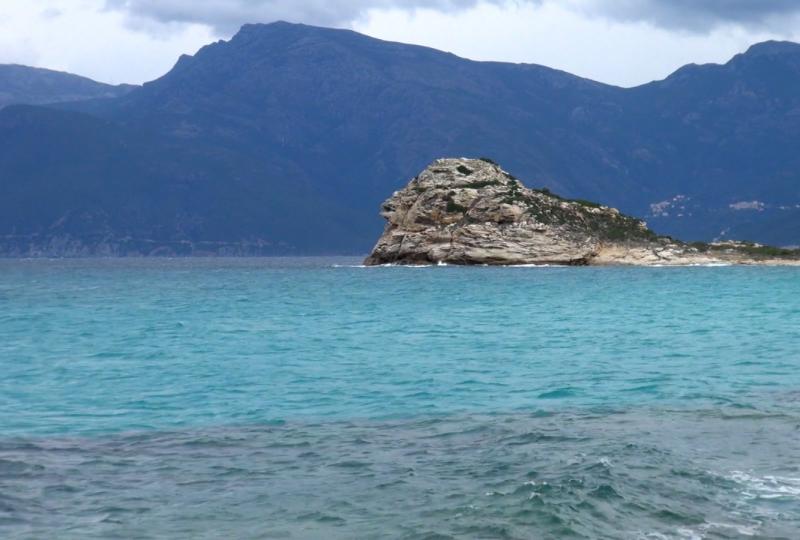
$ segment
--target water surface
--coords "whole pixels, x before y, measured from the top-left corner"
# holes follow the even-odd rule
[[[354,538],[797,538],[800,516],[800,269],[783,268],[359,268],[353,259],[195,259],[169,260],[0,261],[0,533],[3,538],[161,538]]]

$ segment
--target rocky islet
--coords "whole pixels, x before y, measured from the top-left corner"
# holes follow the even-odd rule
[[[435,161],[401,190],[394,193],[382,206],[382,214],[389,222],[365,265],[404,264],[523,265],[682,265],[739,264],[800,264],[800,252],[744,243],[708,244],[689,244],[666,237],[661,237],[649,229],[644,221],[623,214],[616,209],[587,201],[565,199],[545,189],[531,189],[490,159],[449,158]]]

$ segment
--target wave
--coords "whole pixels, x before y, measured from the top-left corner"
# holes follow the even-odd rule
[[[731,480],[741,485],[744,489],[743,494],[746,498],[755,499],[787,499],[791,500],[796,499],[800,500],[800,477],[791,477],[770,475],[760,476],[741,471],[734,471],[727,477]]]

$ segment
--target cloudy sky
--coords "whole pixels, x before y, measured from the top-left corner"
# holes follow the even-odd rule
[[[229,38],[244,22],[267,22],[278,20],[350,28],[379,38],[431,46],[477,60],[497,60],[544,64],[608,83],[630,86],[662,78],[686,63],[722,62],[756,42],[774,38],[800,41],[800,0],[0,0],[0,63],[18,63],[68,71],[113,83],[140,83],[158,77],[170,69],[181,53],[192,53],[207,42]]]

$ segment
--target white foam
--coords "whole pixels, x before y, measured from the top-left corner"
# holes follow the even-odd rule
[[[676,530],[678,537],[683,539],[690,540],[701,540],[704,538],[704,534],[701,532],[686,528],[680,528]]]
[[[643,540],[702,540],[708,537],[709,532],[717,531],[729,533],[733,531],[739,535],[749,537],[757,536],[757,527],[730,523],[707,522],[693,528],[685,527],[681,527],[675,530],[674,534],[665,534],[657,532],[640,533],[638,537]],[[715,539],[718,536],[714,535]]]
[[[758,498],[763,499],[793,499],[800,498],[800,478],[769,475],[761,476],[757,476],[741,471],[733,471],[729,476],[730,479],[741,485],[745,488],[744,495],[748,498],[754,499]]]
[[[508,265],[502,267],[509,268],[568,268],[568,265],[544,264],[521,264],[519,265]]]
[[[435,264],[394,264],[390,263],[379,265],[347,265],[333,264],[330,268],[420,268],[447,267],[454,266],[441,261]],[[694,268],[702,267],[706,268],[727,267],[731,267],[735,266],[733,263],[703,263],[681,264],[660,264],[624,266],[618,266],[618,268]],[[462,265],[467,268],[473,266],[484,267],[513,268],[570,268],[574,266],[559,264],[526,264],[504,265],[496,265],[483,264],[479,265]]]
[[[741,535],[746,536],[755,536],[757,533],[756,526],[748,526],[726,523],[722,523],[710,522],[707,524],[709,528],[727,530],[732,530]]]
[[[434,265],[402,265],[394,264],[372,265],[343,265],[335,264],[330,266],[333,268],[366,268],[370,269],[379,268],[430,268]]]
[[[717,262],[711,262],[709,263],[698,263],[676,264],[662,264],[642,265],[642,267],[659,268],[696,268],[701,267],[705,268],[724,267],[731,267],[735,265],[731,263]]]

